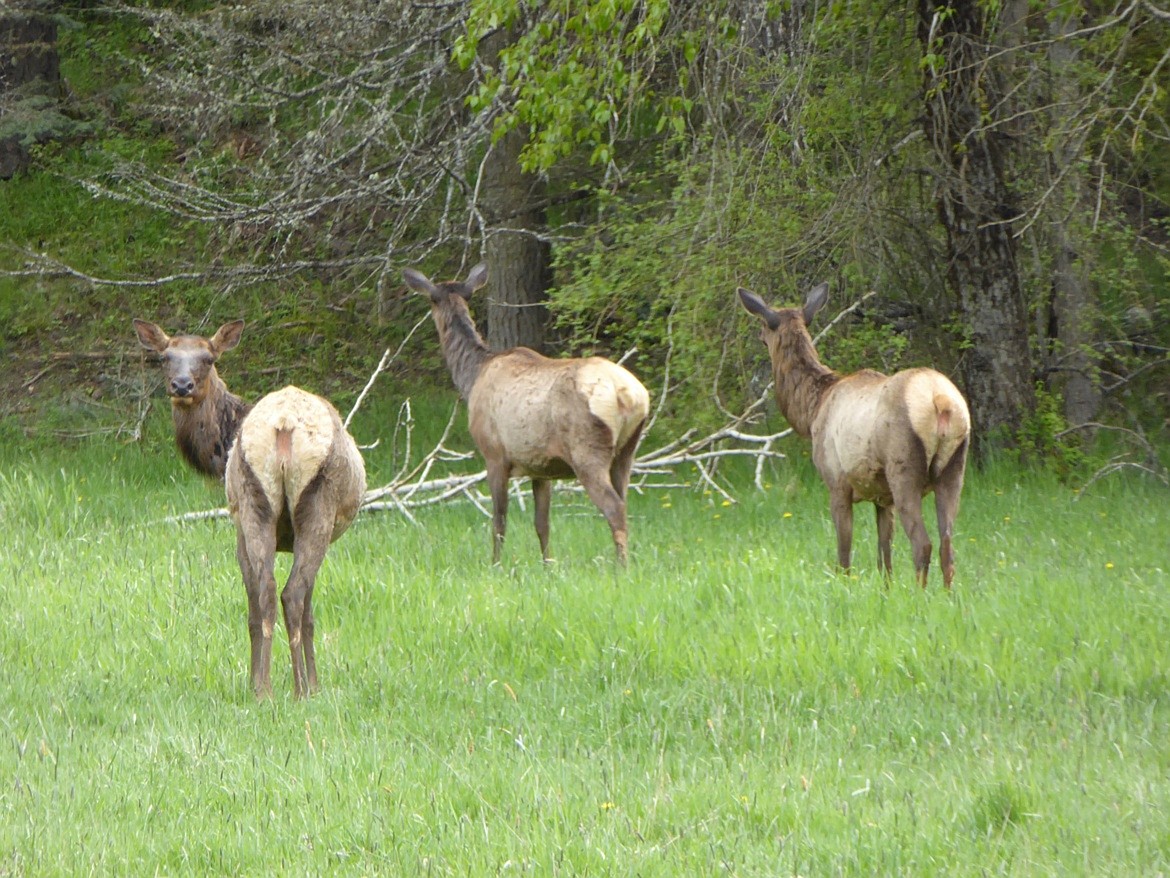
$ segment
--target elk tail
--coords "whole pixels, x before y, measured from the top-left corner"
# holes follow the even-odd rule
[[[952,423],[953,408],[951,399],[945,394],[937,392],[934,396],[933,401],[937,419],[936,424],[939,437],[946,437],[950,431]]]
[[[286,468],[292,459],[292,440],[293,428],[277,428],[275,435],[275,451],[278,464],[282,470]]]

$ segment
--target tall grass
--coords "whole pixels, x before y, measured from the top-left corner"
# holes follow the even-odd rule
[[[907,874],[1155,874],[1170,871],[1170,607],[1165,490],[1118,476],[1082,498],[1046,478],[1004,467],[970,475],[959,522],[958,573],[953,594],[942,591],[936,568],[926,592],[914,586],[904,534],[895,541],[895,580],[887,587],[875,573],[872,517],[860,506],[853,576],[837,575],[825,493],[802,458],[777,469],[767,492],[742,491],[737,505],[698,491],[651,492],[631,499],[631,567],[616,571],[606,524],[581,494],[556,493],[551,527],[556,564],[542,565],[528,510],[514,508],[502,566],[490,567],[489,524],[469,505],[421,511],[418,527],[393,514],[364,515],[326,557],[315,599],[322,695],[293,702],[283,630],[277,637],[273,702],[256,705],[247,686],[245,607],[229,522],[164,523],[168,514],[220,504],[220,490],[188,473],[165,445],[143,449],[94,445],[36,452],[8,448],[0,472],[0,664],[0,875],[229,873],[738,875]],[[371,455],[371,484],[389,463]]]

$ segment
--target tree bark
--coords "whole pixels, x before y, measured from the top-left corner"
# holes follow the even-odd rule
[[[1050,385],[1063,396],[1065,418],[1070,424],[1079,425],[1096,420],[1101,402],[1101,391],[1090,344],[1093,339],[1093,322],[1096,311],[1095,297],[1069,223],[1069,217],[1081,214],[1081,207],[1085,204],[1087,187],[1082,174],[1076,165],[1080,151],[1076,145],[1056,137],[1049,154],[1050,175],[1054,181],[1052,243],[1054,253],[1051,312],[1053,327],[1050,340],[1054,342]],[[1078,49],[1067,37],[1077,26],[1077,20],[1050,3],[1050,29],[1054,38],[1048,48],[1055,107],[1076,105],[1078,86],[1072,69]],[[1053,118],[1051,127],[1058,132],[1061,128],[1061,119]]]
[[[542,176],[522,171],[519,156],[528,139],[527,132],[513,129],[492,144],[483,164],[479,206],[487,225],[486,253],[489,271],[491,297],[487,317],[487,340],[494,351],[523,346],[543,352],[549,313],[546,305],[547,292],[552,280],[550,246],[540,236],[546,228],[544,205],[547,196],[546,185]],[[480,53],[492,64],[511,36],[507,30],[499,30],[481,43]]]
[[[0,12],[0,179],[8,179],[27,169],[30,159],[28,148],[32,143],[44,139],[34,118],[40,111],[32,101],[22,105],[28,98],[43,96],[58,98],[60,90],[60,69],[57,48],[57,24],[50,14],[56,7],[56,3],[28,4],[20,10]]]
[[[549,314],[546,304],[548,288],[551,282],[551,257],[549,245],[538,237],[545,227],[545,213],[539,205],[545,194],[543,182],[535,175],[522,172],[518,154],[528,139],[521,131],[512,130],[493,145],[484,165],[480,207],[488,224],[486,252],[489,269],[491,298],[487,318],[488,342],[495,351],[523,345],[539,351],[543,349]]]
[[[939,178],[936,196],[939,217],[946,234],[948,279],[957,300],[969,347],[962,361],[962,376],[974,420],[973,447],[978,457],[984,457],[989,442],[1010,440],[1034,405],[1033,372],[1029,350],[1027,314],[1017,264],[1017,245],[1011,229],[1018,210],[1005,179],[1005,139],[985,123],[984,113],[999,105],[1003,91],[992,62],[984,28],[984,10],[978,0],[954,0],[944,9],[930,0],[918,0],[918,33],[928,59],[925,89],[924,131],[939,160]]]

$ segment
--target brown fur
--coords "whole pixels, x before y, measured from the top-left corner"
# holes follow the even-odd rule
[[[466,306],[468,297],[486,282],[486,267],[481,264],[473,269],[466,280],[436,284],[412,268],[403,272],[408,287],[429,297],[442,348],[455,385],[467,401],[470,432],[485,460],[493,506],[493,562],[498,562],[505,534],[509,478],[524,475],[532,480],[536,528],[544,560],[548,560],[550,480],[576,477],[610,524],[618,562],[626,563],[628,541],[626,496],[634,455],[650,406],[645,388],[626,369],[601,358],[551,359],[523,347],[492,353],[477,331]]]
[[[970,416],[962,395],[946,377],[931,369],[909,369],[889,377],[869,369],[843,376],[821,364],[806,325],[827,300],[827,285],[821,284],[809,293],[803,308],[772,309],[747,289],[738,290],[742,305],[764,323],[763,337],[772,359],[777,405],[798,434],[811,439],[814,463],[828,488],[837,537],[839,565],[848,570],[851,560],[853,503],[873,501],[877,517],[880,567],[890,575],[893,516],[896,511],[911,541],[917,579],[925,588],[932,549],[921,512],[922,497],[934,490],[940,542],[940,560],[945,586],[950,589],[954,573],[953,524],[957,515],[969,442]]]
[[[237,527],[237,558],[248,594],[252,684],[257,698],[271,696],[271,643],[275,624],[276,586],[274,576],[275,552],[292,552],[294,563],[280,597],[292,656],[294,696],[301,697],[317,690],[312,599],[315,578],[330,543],[339,537],[354,520],[366,487],[363,458],[331,403],[292,386],[268,395],[250,408],[228,391],[213,368],[218,355],[238,344],[243,321],[226,324],[210,339],[187,335],[170,338],[156,325],[136,320],[135,327],[142,345],[162,355],[175,421],[177,442],[185,457],[199,472],[224,478],[229,510]]]

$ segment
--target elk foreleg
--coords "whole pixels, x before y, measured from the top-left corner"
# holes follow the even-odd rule
[[[276,535],[273,526],[254,519],[246,522],[241,517],[237,535],[237,556],[248,598],[248,624],[251,646],[250,674],[255,696],[259,699],[269,698],[272,693],[270,677],[272,639],[275,623],[276,587],[274,573]]]
[[[878,555],[879,567],[888,579],[892,574],[892,543],[894,528],[894,511],[892,507],[884,506],[875,503],[876,519],[878,538]]]
[[[853,499],[852,490],[847,484],[830,486],[830,500],[831,514],[834,522],[837,540],[838,563],[842,570],[849,571],[851,567],[851,553],[853,526]]]
[[[535,513],[535,527],[540,544],[543,560],[547,562],[550,560],[549,551],[549,518],[551,499],[551,481],[543,479],[531,479]]]
[[[506,530],[506,523],[508,504],[508,482],[510,467],[505,461],[495,463],[487,462],[487,479],[492,500],[493,514],[493,543],[492,556],[493,564],[499,563]]]

